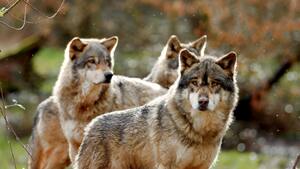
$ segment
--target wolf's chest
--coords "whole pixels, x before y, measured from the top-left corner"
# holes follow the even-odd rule
[[[169,144],[169,146],[168,150],[167,150],[163,148],[161,152],[163,154],[160,159],[166,163],[170,163],[169,165],[173,166],[173,167],[178,169],[193,168],[206,168],[210,165],[217,155],[218,150],[218,146],[208,145],[203,146],[201,145],[195,146],[191,146],[185,145],[178,141],[174,141],[174,140],[164,144]]]

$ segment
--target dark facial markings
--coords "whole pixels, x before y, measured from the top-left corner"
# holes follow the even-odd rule
[[[75,60],[74,61],[74,68],[82,69],[86,67],[89,68],[95,68],[95,65],[101,64],[106,65],[109,67],[111,67],[111,59],[110,55],[108,51],[104,46],[100,45],[90,45],[87,49],[80,53],[79,57]]]
[[[110,55],[106,56],[106,57],[105,61],[107,65],[111,68],[112,65],[111,60],[111,56]]]
[[[221,88],[230,92],[234,91],[234,85],[232,77],[228,76],[223,69],[216,65],[212,59],[207,59],[203,61],[202,61],[185,72],[183,74],[180,79],[178,89],[183,89],[189,87],[194,91],[202,87],[207,87],[213,92],[218,92]]]

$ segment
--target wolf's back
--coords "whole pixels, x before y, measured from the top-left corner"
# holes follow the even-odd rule
[[[143,105],[159,96],[164,95],[167,91],[168,90],[155,83],[149,82],[147,82],[138,78],[130,78],[122,76],[115,76],[112,81],[113,85],[112,87],[116,96],[116,106],[120,106],[124,107],[121,109],[127,109],[131,107],[134,107]],[[117,110],[119,109],[115,109],[113,110]]]

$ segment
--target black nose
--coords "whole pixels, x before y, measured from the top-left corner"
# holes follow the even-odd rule
[[[104,73],[105,79],[105,83],[110,83],[111,80],[113,76],[113,73],[109,72],[105,72],[107,73]]]
[[[208,105],[209,101],[208,97],[200,97],[199,102],[199,109],[202,110],[206,110]]]

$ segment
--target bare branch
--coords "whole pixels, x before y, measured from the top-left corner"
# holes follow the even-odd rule
[[[0,111],[4,119],[5,123],[6,126],[9,131],[14,135],[16,140],[20,143],[23,148],[27,153],[30,157],[31,159],[32,157],[32,156],[30,152],[27,148],[27,147],[21,140],[18,136],[14,129],[13,128],[10,124],[7,117],[5,106],[4,102],[2,101],[2,105],[0,107]],[[2,92],[2,87],[0,87],[0,92],[2,100],[3,100],[4,100],[3,91]]]
[[[65,2],[65,0],[62,0],[62,1],[59,6],[57,10],[53,14],[48,16],[49,15],[46,15],[40,10],[28,2],[27,2],[24,0],[22,0],[23,2],[29,6],[31,6],[29,7],[38,13],[42,15],[44,15],[42,16],[46,18],[45,19],[35,20],[36,21],[31,21],[27,19],[26,22],[26,23],[31,24],[37,24],[49,19],[52,19],[57,16],[57,15],[61,10],[61,9],[63,6]],[[23,20],[18,18],[12,14],[8,13],[10,14],[10,16],[19,21],[23,21]]]
[[[3,21],[0,21],[0,24],[2,24],[12,29],[17,30],[18,30],[18,31],[23,29],[24,28],[26,24],[27,12],[27,4],[25,4],[24,11],[23,23],[22,24],[20,27],[16,27],[12,26],[7,23]],[[9,10],[7,10],[6,9],[5,14],[9,12],[12,8],[13,5],[13,7],[17,5],[17,3],[15,3],[7,9],[9,9]],[[21,0],[17,0],[19,1],[15,1],[17,2],[21,2]],[[28,1],[30,0],[26,0]]]
[[[36,21],[28,21],[27,18],[27,6],[28,6],[41,15],[47,19],[52,19],[57,16],[57,15],[60,11],[64,4],[65,0],[62,0],[59,7],[58,8],[55,13],[49,16],[45,14],[37,8],[30,3],[29,4],[29,0],[16,0],[13,4],[9,5],[10,6],[6,8],[4,7],[0,9],[0,18],[5,16],[5,15],[9,13],[9,11],[15,7],[20,2],[26,3],[25,4],[24,11],[24,15],[23,20],[21,20],[17,18],[12,15],[14,18],[18,20],[23,22],[21,26],[19,27],[12,26],[6,22],[0,20],[0,24],[1,24],[9,28],[16,30],[21,30],[25,27],[26,23],[35,24],[40,23],[45,20],[43,19]]]
[[[53,14],[49,16],[46,15],[41,11],[37,8],[35,7],[31,4],[24,0],[22,0],[23,2],[29,6],[34,10],[48,19],[52,19],[58,14],[62,7],[65,1],[66,0],[62,0],[61,4],[60,5],[54,14]]]
[[[9,142],[10,149],[11,155],[12,156],[15,169],[17,169],[16,164],[16,162],[14,154],[12,149],[11,142]]]
[[[16,6],[21,0],[16,0],[14,3],[7,8],[3,7],[0,11],[0,17],[1,17],[5,16],[8,12]]]

